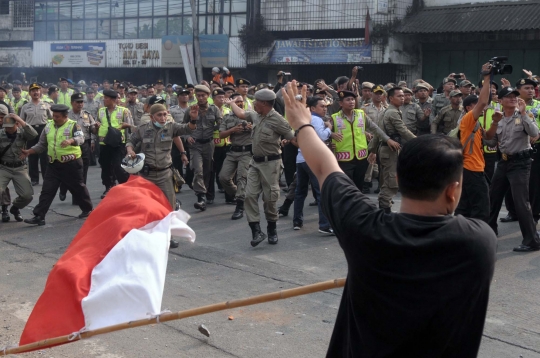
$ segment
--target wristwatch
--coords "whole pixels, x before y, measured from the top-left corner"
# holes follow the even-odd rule
[[[180,152],[181,155],[186,155],[187,157],[187,153],[185,150],[184,152]]]

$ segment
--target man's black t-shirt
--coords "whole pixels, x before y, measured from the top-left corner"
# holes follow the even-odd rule
[[[490,282],[493,274],[496,249],[496,236],[489,226],[482,221],[456,216],[427,217],[408,214],[385,214],[374,205],[367,196],[363,195],[345,174],[336,171],[325,180],[322,190],[322,207],[334,230],[347,259],[348,275],[329,348],[326,357],[461,357],[476,357],[481,339],[488,301]]]

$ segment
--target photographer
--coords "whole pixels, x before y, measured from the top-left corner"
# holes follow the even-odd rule
[[[400,213],[387,215],[375,207],[372,203],[341,170],[333,155],[320,140],[312,127],[309,112],[305,107],[305,91],[301,102],[296,100],[296,86],[288,86],[284,96],[288,120],[296,132],[297,140],[306,161],[322,186],[321,199],[323,211],[334,229],[348,264],[348,275],[326,357],[476,357],[480,345],[489,296],[489,288],[494,269],[496,246],[496,237],[485,223],[451,215],[460,197],[463,159],[461,145],[454,139],[442,136],[424,135],[404,144],[397,165],[400,189],[403,196]]]
[[[539,131],[531,112],[526,111],[526,104],[524,100],[518,97],[521,93],[512,87],[504,87],[499,92],[498,97],[503,107],[503,112],[496,110],[492,117],[493,125],[497,127],[495,137],[498,143],[499,162],[493,176],[490,191],[490,213],[489,224],[498,235],[497,221],[504,197],[506,192],[510,189],[514,200],[515,208],[523,238],[522,244],[513,249],[518,252],[527,252],[540,250],[540,239],[534,223],[529,200],[529,179],[531,168],[531,152],[530,137],[534,138],[538,136]]]

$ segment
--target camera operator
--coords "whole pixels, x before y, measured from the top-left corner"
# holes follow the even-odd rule
[[[445,136],[425,135],[405,143],[399,157],[397,167],[400,189],[403,196],[400,213],[387,215],[373,204],[342,171],[335,158],[322,142],[312,126],[309,112],[305,107],[305,90],[302,101],[295,100],[296,88],[288,85],[284,96],[288,120],[296,132],[297,140],[307,163],[322,187],[321,200],[323,211],[334,229],[348,264],[348,275],[326,357],[476,357],[481,340],[489,296],[489,288],[494,269],[496,246],[496,237],[486,224],[480,221],[451,215],[460,199],[463,160],[461,146],[457,140]]]
[[[537,138],[539,131],[531,112],[526,111],[526,104],[524,100],[518,97],[521,93],[512,87],[504,87],[499,92],[498,97],[503,107],[503,112],[497,111],[493,114],[493,125],[497,126],[495,137],[498,143],[499,162],[493,176],[490,191],[490,213],[489,224],[498,235],[497,221],[505,194],[510,189],[514,199],[515,208],[523,238],[522,244],[513,249],[518,252],[525,252],[536,251],[540,249],[540,239],[534,223],[529,200],[529,180],[531,168],[531,147],[529,137]]]

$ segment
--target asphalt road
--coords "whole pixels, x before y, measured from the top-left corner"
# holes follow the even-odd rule
[[[235,207],[224,204],[224,195],[220,194],[204,213],[192,208],[196,196],[187,187],[177,196],[183,203],[183,207],[192,217],[188,224],[198,233],[196,243],[181,242],[180,248],[170,251],[164,295],[163,309],[177,311],[214,303],[266,293],[346,276],[345,258],[335,238],[317,233],[317,209],[306,205],[312,198],[306,200],[304,228],[293,232],[291,215],[278,222],[279,244],[274,246],[264,243],[255,248],[250,247],[250,232],[245,219],[234,221],[229,220]],[[320,357],[325,355],[341,296],[341,288],[295,298],[231,310],[113,333],[42,351],[27,353],[27,357],[233,357]],[[46,219],[46,226],[37,227],[15,222],[0,223],[0,312],[0,346],[17,344],[26,321],[43,288],[49,272],[84,222],[76,217],[81,209],[71,205],[70,194],[64,203],[56,199]],[[540,253],[518,254],[512,252],[512,248],[520,243],[521,236],[517,222],[500,225],[496,270],[492,285],[489,308],[479,357],[540,357]],[[103,188],[99,178],[100,168],[91,167],[89,173],[89,189],[94,205],[98,205]],[[210,331],[209,339],[199,333],[197,327],[203,323]],[[42,186],[37,186],[32,206],[36,204]],[[22,210],[24,217],[31,217],[31,209]],[[399,197],[395,199],[394,210],[399,209]]]

